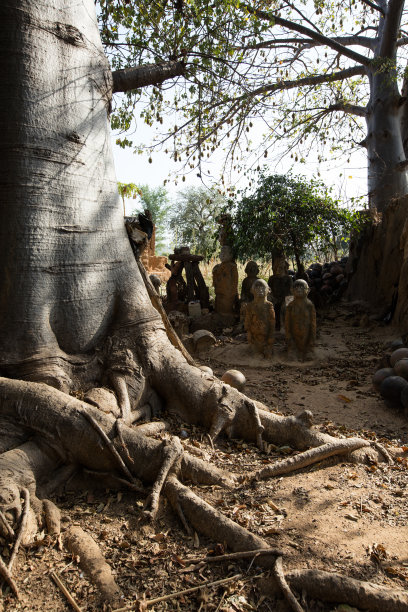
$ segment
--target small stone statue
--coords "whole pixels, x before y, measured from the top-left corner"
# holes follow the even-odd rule
[[[299,279],[294,282],[293,289],[293,300],[286,306],[285,323],[285,331],[288,351],[289,355],[294,349],[299,357],[302,361],[308,356],[313,353],[316,337],[316,313],[314,305],[307,297],[309,287],[305,280]]]
[[[234,262],[232,252],[229,246],[223,245],[220,254],[221,263],[216,265],[213,269],[212,273],[213,277],[213,284],[215,291],[215,310],[218,314],[231,316],[235,315],[238,299],[238,271],[236,263]]]
[[[249,261],[245,268],[245,272],[247,276],[242,282],[241,293],[241,302],[249,302],[253,300],[253,294],[251,293],[251,289],[255,281],[258,280],[259,267],[255,261]]]
[[[151,274],[150,273],[149,278],[158,296],[160,296],[160,287],[162,283],[161,279],[155,274]]]
[[[266,281],[259,279],[253,283],[251,290],[254,300],[248,303],[246,309],[244,326],[247,333],[248,342],[253,347],[255,351],[261,353],[266,357],[271,356],[273,350],[275,323],[275,315],[272,303],[266,299],[270,290]]]
[[[305,280],[308,284],[309,280],[309,278],[308,274],[305,270],[304,266],[301,262],[298,266],[298,269],[295,275],[295,279],[297,280],[302,279],[300,280]]]
[[[281,328],[281,312],[285,302],[285,298],[290,295],[291,296],[293,283],[292,277],[288,273],[288,264],[283,257],[278,259],[273,265],[273,275],[267,280],[272,293],[272,300],[274,304],[276,320],[276,329],[278,332]]]

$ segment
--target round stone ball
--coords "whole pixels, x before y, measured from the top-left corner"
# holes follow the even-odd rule
[[[374,374],[372,381],[374,387],[377,392],[380,392],[380,388],[382,383],[386,378],[391,376],[395,376],[395,373],[393,368],[383,368],[379,370]]]
[[[404,348],[404,343],[402,339],[403,338],[398,338],[394,340],[393,340],[389,346],[389,348],[393,351],[394,351],[400,348]]]
[[[401,397],[400,400],[402,404],[406,411],[408,410],[408,385],[406,388],[405,386],[401,393]]]
[[[206,373],[212,376],[213,375],[213,371],[209,366],[201,365],[203,366],[198,366],[200,370],[201,370]]]
[[[335,276],[342,274],[343,274],[343,268],[338,264],[334,264],[330,269],[330,273]]]
[[[404,389],[408,387],[408,382],[403,378],[399,376],[389,376],[382,381],[380,388],[380,393],[383,398],[395,403],[401,403],[401,394]]]
[[[404,358],[397,361],[394,365],[394,370],[396,375],[408,380],[408,358]]]
[[[323,284],[321,288],[321,292],[327,295],[331,295],[333,292],[332,288],[327,284]]]
[[[235,388],[241,391],[245,388],[246,379],[243,373],[237,370],[232,369],[225,372],[221,378],[222,381]]]
[[[392,368],[398,360],[405,358],[408,358],[408,348],[400,348],[392,352],[390,359],[390,364]]]

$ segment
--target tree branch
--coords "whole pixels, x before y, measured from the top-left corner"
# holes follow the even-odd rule
[[[309,38],[298,38],[294,37],[292,38],[277,38],[269,41],[265,41],[251,45],[245,46],[245,45],[234,47],[238,50],[256,49],[271,48],[281,44],[299,44],[309,48],[315,47],[324,44],[317,41],[313,41]],[[371,49],[375,46],[376,40],[368,37],[349,35],[350,36],[334,37],[332,40],[344,46],[360,46]],[[406,44],[406,42],[402,43],[398,40],[398,44]],[[407,39],[399,39],[403,40],[407,41]]]
[[[344,80],[353,76],[364,75],[366,72],[363,66],[357,66],[350,68],[332,73],[307,77],[291,81],[283,81],[260,87],[235,99],[236,102],[242,99],[256,97],[254,96],[277,91],[292,89],[298,87],[310,85],[315,85],[332,82],[340,80]]]
[[[292,31],[296,31],[308,37],[309,38],[333,49],[340,54],[349,58],[365,66],[370,66],[372,60],[360,54],[349,49],[336,41],[302,25],[282,18],[276,15],[272,15],[262,10],[254,9],[247,4],[243,4],[244,8],[251,14],[255,15],[260,18],[281,26]],[[390,0],[396,2],[403,2],[403,0]]]
[[[157,64],[145,65],[129,68],[113,71],[113,93],[119,92],[123,92],[151,85],[156,85],[175,77],[185,75],[185,64],[182,62],[170,61],[165,64]]]
[[[351,114],[365,118],[367,117],[367,113],[366,109],[360,106],[354,105],[344,102],[339,102],[329,106],[327,110],[331,112],[341,111],[347,114]]]
[[[384,12],[383,8],[374,3],[369,0],[362,0],[363,3],[372,8],[375,10],[379,11],[383,16],[385,16],[385,12]]]

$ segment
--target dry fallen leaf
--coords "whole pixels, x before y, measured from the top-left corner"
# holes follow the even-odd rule
[[[352,402],[352,400],[346,396],[341,394],[340,393],[337,397],[337,399],[346,403],[348,403]]]

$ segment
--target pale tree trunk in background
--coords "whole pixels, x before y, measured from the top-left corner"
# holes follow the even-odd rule
[[[368,192],[371,205],[381,212],[385,209],[390,200],[403,197],[408,194],[408,178],[407,169],[404,163],[406,159],[403,143],[401,120],[404,101],[399,92],[397,82],[397,74],[394,69],[397,51],[397,42],[404,4],[404,0],[391,0],[387,2],[380,0],[379,5],[383,11],[383,15],[380,19],[378,34],[378,40],[371,66],[367,70],[370,83],[370,97],[367,109],[367,136],[365,140],[368,158]]]
[[[352,298],[361,298],[372,304],[382,308],[384,314],[391,313],[396,305],[396,315],[392,321],[403,327],[407,325],[401,314],[408,306],[403,304],[406,298],[398,286],[405,283],[401,276],[403,253],[400,246],[401,235],[408,212],[408,168],[406,144],[408,123],[406,119],[407,105],[404,85],[402,95],[398,91],[397,76],[393,68],[395,61],[401,16],[404,4],[401,0],[390,0],[390,2],[379,2],[385,14],[380,23],[377,48],[375,48],[373,64],[367,71],[370,82],[370,99],[366,110],[367,134],[364,144],[367,150],[368,162],[368,191],[371,219],[359,241],[355,242],[350,254],[349,269],[356,268],[348,289],[348,295]],[[394,304],[398,293],[398,303]]]

